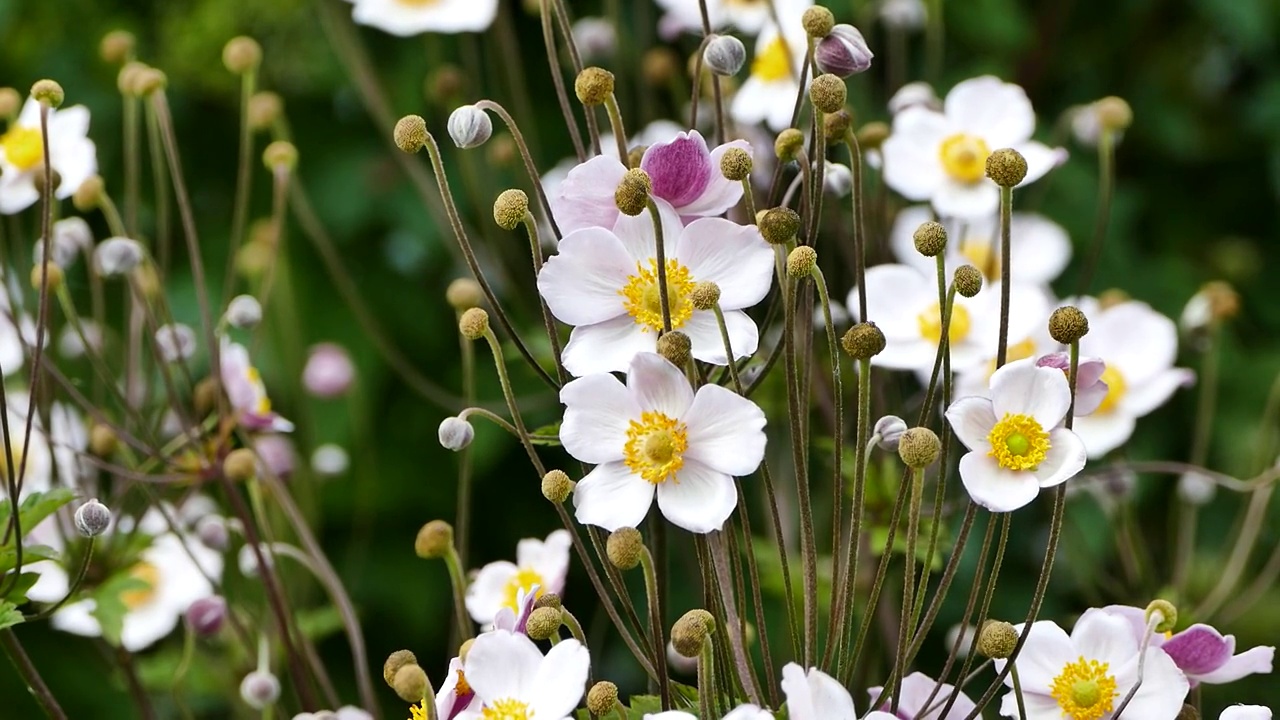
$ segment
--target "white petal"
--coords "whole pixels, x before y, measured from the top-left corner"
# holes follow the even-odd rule
[[[637,324],[629,314],[599,323],[574,327],[569,340],[563,351],[561,360],[567,370],[576,377],[594,373],[625,372],[634,356],[639,353],[656,351],[656,334]]]
[[[769,712],[757,706],[749,704],[744,704],[735,708],[725,715],[722,720],[774,720],[774,716]]]
[[[1272,720],[1272,713],[1270,709],[1264,706],[1236,704],[1224,709],[1220,715],[1218,720]]]
[[[937,303],[936,285],[931,282],[926,275],[907,265],[887,264],[869,268],[865,274],[867,301],[867,317],[858,320],[874,322],[884,334],[889,345],[896,340],[912,340],[920,338],[919,315]],[[851,314],[855,314],[860,302],[858,288],[849,293],[848,304]]]
[[[101,625],[93,614],[96,604],[91,598],[66,605],[54,613],[50,619],[51,626],[55,629],[84,637],[98,637],[102,635]]]
[[[635,216],[619,215],[613,227],[614,232],[621,241],[636,262],[648,269],[651,260],[656,260],[656,236],[651,212],[647,210]],[[660,198],[653,198],[654,205],[658,208],[662,226],[664,254],[668,258],[678,257],[680,252],[680,241],[684,228],[678,214],[670,204]]]
[[[1011,256],[1012,268],[1022,283],[1039,285],[1046,284],[1056,279],[1066,267],[1072,255],[1072,246],[1066,231],[1056,223],[1041,215],[1033,213],[1014,213],[1011,225]]]
[[[1142,302],[1128,301],[1089,315],[1090,321],[1090,333],[1080,340],[1080,354],[1098,356],[1121,373],[1127,385],[1137,386],[1158,373],[1173,366],[1177,352],[1177,329],[1173,321]]]
[[[684,465],[678,472],[676,477],[657,486],[657,502],[664,517],[675,525],[694,533],[707,533],[721,528],[736,506],[737,494],[734,481],[729,475],[717,471],[697,461],[686,457]]]
[[[1053,621],[1038,621],[1032,625],[1022,651],[1017,658],[1016,663],[1024,692],[1047,695],[1054,679],[1060,674],[1065,664],[1075,661],[1079,654],[1067,633]],[[1006,660],[995,660],[995,670],[1003,670]],[[1020,634],[1024,631],[1024,624],[1014,625]],[[1006,676],[1005,684],[1011,687],[1011,678]]]
[[[989,435],[998,420],[995,416],[991,399],[975,396],[961,398],[953,402],[945,414],[959,440],[971,451],[984,452],[990,450]]]
[[[1096,413],[1074,419],[1073,430],[1084,443],[1090,459],[1100,458],[1124,444],[1132,435],[1135,428],[1135,417],[1126,413],[1113,411],[1104,413]]]
[[[911,107],[895,116],[891,135],[886,139],[881,148],[884,182],[898,193],[913,201],[929,200],[946,177],[939,156],[939,145],[951,131],[947,118],[940,113],[921,107]]]
[[[719,303],[723,310],[748,308],[757,304],[768,294],[774,273],[774,253],[754,226],[744,226],[719,218],[703,218],[693,222],[683,230],[679,248],[678,261],[688,268],[695,282],[716,282],[721,292]]]
[[[640,410],[625,386],[612,375],[602,373],[585,376],[564,385],[561,389],[560,400],[566,407],[559,434],[566,451],[581,461],[595,464],[619,460],[623,457],[623,451],[630,422],[640,417]]]
[[[1058,428],[1049,433],[1050,448],[1041,464],[1032,471],[1041,487],[1053,487],[1075,476],[1085,466],[1087,454],[1084,442],[1073,432],[1064,428]]]
[[[627,387],[637,407],[643,412],[659,412],[671,418],[679,418],[686,412],[693,401],[694,394],[688,380],[680,370],[660,355],[653,353],[640,353],[632,359],[627,378]]]
[[[1158,372],[1139,385],[1127,387],[1119,402],[1120,411],[1135,417],[1143,417],[1168,401],[1175,392],[1194,383],[1195,375],[1193,371],[1179,368],[1174,368]]]
[[[540,661],[532,690],[530,713],[533,717],[561,718],[572,714],[583,694],[589,671],[589,651],[575,639],[566,639],[553,646],[546,656]]]
[[[1136,657],[1139,647],[1138,640],[1133,636],[1128,620],[1099,609],[1094,608],[1085,612],[1076,623],[1070,636],[1077,651],[1087,659],[1096,660],[1110,665],[1114,669]]]
[[[530,698],[537,689],[535,681],[544,656],[528,637],[503,630],[493,630],[477,637],[465,661],[464,672],[468,683],[483,701],[488,702],[504,698],[521,699]]]
[[[1035,117],[1031,104],[1022,88],[1013,84],[1004,82],[993,76],[984,76],[963,81],[956,85],[948,94],[944,103],[945,117],[959,129],[982,138],[989,144],[991,150],[1013,146],[1027,140],[1034,131]]]
[[[654,496],[654,486],[632,472],[622,462],[612,462],[597,466],[574,487],[575,518],[581,523],[598,526],[611,532],[621,527],[637,527],[646,516]]]
[[[695,310],[689,320],[680,328],[691,340],[691,353],[695,359],[717,365],[727,365],[728,361],[725,349],[724,340],[713,312]],[[722,312],[731,347],[736,361],[751,355],[758,349],[758,329],[754,322],[745,312],[738,310],[731,310]]]
[[[913,339],[907,338],[888,341],[884,350],[871,359],[872,365],[889,369],[927,371],[931,370],[936,357],[937,345],[922,338]],[[953,367],[957,364],[953,354]]]
[[[997,211],[999,206],[999,189],[993,182],[983,179],[970,183],[963,183],[945,178],[938,185],[931,197],[934,209],[942,216],[952,216],[965,219],[986,216]]]
[[[1065,415],[1070,404],[1070,387],[1063,372],[1054,368],[1038,367],[1030,363],[1013,363],[996,370],[991,379],[991,388],[994,416],[1001,418],[1008,414],[1020,414],[1030,416],[1046,430],[1057,426]]]
[[[19,173],[11,169],[0,173],[0,214],[14,214],[21,211],[34,204],[39,198],[39,193],[35,186],[33,176],[29,173]]]
[[[550,198],[554,218],[563,234],[589,227],[612,228],[620,216],[615,199],[615,192],[627,169],[617,159],[601,155],[591,159],[573,168]]]
[[[1013,692],[1008,693],[1002,697],[1000,715],[1021,720],[1062,720],[1061,708],[1055,699],[1048,695],[1036,694],[1029,692],[1024,688],[1024,701],[1023,705],[1026,711],[1026,716],[1020,716],[1016,698]]]
[[[1020,508],[1035,500],[1040,487],[1031,473],[1013,471],[1002,468],[987,454],[980,452],[970,452],[962,457],[959,464],[959,470],[963,484],[974,502],[994,512],[1009,512]]]
[[[1131,712],[1135,718],[1151,718],[1176,717],[1189,691],[1189,682],[1166,653],[1156,648],[1148,648],[1145,654],[1145,664],[1143,668],[1143,680],[1125,712],[1126,718]],[[1136,657],[1125,670],[1132,668],[1130,677],[1124,678],[1117,672],[1117,693],[1126,694],[1136,679]]]
[[[1064,148],[1051,148],[1041,143],[1032,141],[1018,144],[1014,147],[1026,160],[1028,169],[1025,177],[1016,187],[1024,187],[1037,180],[1067,160],[1068,154]]]
[[[784,666],[781,687],[787,699],[788,717],[792,720],[856,720],[857,716],[852,699],[848,691],[833,678],[820,670],[812,667],[807,673],[794,662]]]
[[[482,625],[492,623],[497,613],[505,605],[507,585],[519,570],[515,565],[507,561],[499,561],[484,565],[466,589],[465,605],[473,621]]]
[[[561,529],[549,534],[545,541],[530,539],[521,540],[517,546],[517,561],[519,565],[533,568],[543,578],[544,584],[542,590],[546,592],[561,593],[568,570],[572,540],[569,531]]]
[[[698,390],[690,407],[681,419],[687,426],[688,449],[683,457],[698,461],[717,471],[734,476],[745,476],[755,471],[763,459],[766,442],[764,430],[766,419],[762,410],[753,402],[725,388],[714,385],[706,385]]]
[[[619,239],[610,231],[603,228],[588,228],[569,233],[560,241],[557,254],[549,258],[538,275],[537,284],[540,293],[554,316],[569,325],[587,325],[605,321],[626,314],[620,292],[628,283],[629,276],[636,273],[636,265]]]

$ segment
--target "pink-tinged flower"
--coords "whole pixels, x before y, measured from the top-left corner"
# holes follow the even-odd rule
[[[1177,717],[1189,689],[1188,682],[1169,657],[1157,648],[1148,647],[1143,655],[1125,620],[1098,609],[1090,609],[1078,620],[1070,635],[1052,621],[1038,621],[1027,630],[1024,625],[1015,626],[1019,633],[1029,632],[1023,650],[1015,659],[1026,709],[1025,720],[1109,720],[1139,680],[1139,663],[1143,663],[1141,683],[1125,711],[1124,717],[1159,719]],[[1014,692],[1003,696],[1000,713],[1005,716],[1020,717]],[[1002,670],[1007,660],[995,660],[996,670]],[[1012,678],[1006,675],[1005,684],[1012,688]]]
[[[463,663],[457,656],[450,660],[446,678],[435,693],[437,713],[440,720],[452,720],[464,712],[480,712],[482,703],[466,680]]]
[[[694,392],[681,370],[656,353],[639,353],[631,361],[626,386],[609,373],[591,374],[564,385],[560,397],[566,408],[559,435],[564,447],[574,458],[597,466],[577,484],[574,494],[577,521],[611,530],[639,526],[655,498],[663,515],[674,524],[696,534],[719,530],[736,506],[737,494],[733,478],[752,474],[762,461],[766,444],[764,412],[751,401],[719,386],[705,385]]]
[[[911,201],[930,201],[941,216],[969,218],[991,216],[998,210],[999,189],[985,174],[985,162],[991,152],[1003,148],[1016,148],[1025,158],[1029,169],[1021,186],[1034,182],[1066,159],[1065,149],[1052,149],[1031,139],[1035,126],[1035,116],[1031,104],[1022,88],[989,75],[960,82],[947,96],[942,113],[922,107],[910,107],[894,117],[892,133],[881,148],[885,184]]]
[[[457,716],[462,720],[487,720],[499,718],[529,718],[559,720],[571,715],[581,699],[588,676],[590,661],[587,649],[574,639],[566,639],[552,647],[546,657],[527,636],[496,630],[477,637],[464,663],[465,678],[483,704],[483,710],[467,710]]]
[[[944,683],[935,694],[936,681],[920,672],[915,672],[903,679],[897,713],[887,717],[903,720],[942,720],[942,709],[947,705],[952,695],[959,693],[946,718],[965,718],[976,708],[976,704],[962,691],[958,691],[953,685]],[[879,699],[880,705],[879,710],[886,713],[890,711],[892,695],[887,693],[882,696],[886,689],[882,687],[873,687],[868,690],[873,703]]]
[[[518,589],[514,608],[505,605],[497,611],[493,621],[493,628],[527,635],[527,621],[535,607],[536,602],[543,594],[542,588],[535,583],[527,590],[522,587]]]
[[[726,179],[720,171],[720,161],[726,150],[735,147],[751,152],[751,146],[743,140],[734,140],[710,150],[698,130],[678,133],[672,140],[651,144],[642,157],[640,167],[648,173],[653,184],[652,197],[666,202],[682,217],[688,218],[717,216],[737,204],[744,193],[741,183]],[[614,228],[621,214],[616,205],[615,192],[626,171],[622,162],[612,156],[601,155],[582,163],[570,171],[551,195],[553,214],[563,234],[590,227]]]
[[[247,428],[258,430],[268,429],[278,432],[292,432],[294,425],[273,411],[259,371],[250,362],[247,350],[244,346],[223,339],[220,358],[222,382],[230,402],[238,417],[238,421]]]
[[[1078,416],[1090,415],[1099,407],[1109,392],[1109,385],[1102,379],[1105,373],[1106,365],[1099,357],[1083,357],[1078,359],[1076,381],[1076,390],[1074,414]],[[1070,368],[1070,357],[1068,353],[1062,352],[1042,356],[1035,361],[1036,367],[1050,367],[1069,374]]]
[[[274,433],[266,433],[256,437],[253,441],[253,448],[258,456],[261,467],[260,472],[264,470],[278,478],[287,478],[293,474],[296,464],[296,452],[292,441],[288,436]]]
[[[862,33],[854,26],[842,23],[835,26],[829,34],[818,42],[814,50],[814,60],[821,72],[834,74],[845,79],[854,74],[863,72],[870,68],[874,55],[870,50]]]
[[[522,610],[525,602],[531,602],[545,592],[558,593],[562,592],[569,565],[570,535],[566,530],[555,530],[543,541],[531,538],[522,539],[517,545],[516,562],[498,561],[485,565],[467,589],[465,604],[474,621],[483,625],[493,623],[504,608],[511,612],[510,629],[515,630],[519,619],[516,613]]]
[[[1232,682],[1248,675],[1273,672],[1274,646],[1258,646],[1237,654],[1234,635],[1224,635],[1209,625],[1198,623],[1169,636],[1153,632],[1150,642],[1152,647],[1159,647],[1170,657],[1191,683],[1220,684]],[[1140,641],[1147,631],[1144,609],[1130,606],[1115,605],[1106,607],[1103,611],[1127,620],[1134,636]]]
[[[538,277],[538,288],[554,316],[575,328],[561,358],[567,370],[577,376],[600,372],[625,371],[637,352],[653,352],[663,324],[654,227],[648,212],[636,217],[622,217],[613,231],[600,227],[580,229],[563,237],[558,254],[549,258]],[[714,311],[694,309],[691,294],[697,282],[716,282],[734,359],[754,354],[758,344],[758,328],[743,310],[763,300],[773,279],[773,253],[754,226],[744,226],[719,218],[702,218],[683,228],[676,214],[668,208],[661,211],[665,250],[667,295],[672,329],[681,331],[690,337],[693,358],[723,366],[729,362]]]
[[[1028,359],[1001,367],[991,376],[990,397],[971,396],[958,399],[946,410],[946,416],[960,440],[970,451],[961,458],[959,466],[962,481],[973,501],[994,512],[1008,512],[1023,507],[1035,499],[1041,489],[1061,484],[1081,470],[1086,461],[1084,445],[1073,432],[1060,426],[1069,408],[1070,390],[1065,375],[1056,369],[1035,366]]]
[[[353,383],[355,376],[355,368],[347,351],[340,345],[326,342],[317,344],[311,348],[303,373],[303,384],[311,394],[324,398],[333,398],[345,394]]]

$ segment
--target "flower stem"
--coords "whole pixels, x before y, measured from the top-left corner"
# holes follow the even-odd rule
[[[443,558],[448,570],[453,591],[453,601],[456,621],[459,635],[464,642],[473,637],[470,619],[465,606],[465,597],[467,585],[458,551],[454,545],[450,544]]]
[[[54,720],[66,720],[67,717],[22,646],[11,627],[0,631],[0,644],[26,685],[28,690],[35,698],[46,716]]]
[[[1001,186],[1000,193],[1001,270],[1000,322],[996,366],[997,370],[1007,362],[1011,282],[1011,224],[1012,188]]]
[[[650,198],[647,202],[647,207],[652,219],[655,237],[656,268],[664,333],[672,330],[665,252],[665,244],[661,216],[655,202]]]
[[[647,547],[642,547],[641,562],[644,578],[649,616],[651,643],[656,661],[657,679],[663,710],[671,709],[671,694],[670,683],[665,670],[665,654],[666,642],[660,606],[660,596],[654,559]]]

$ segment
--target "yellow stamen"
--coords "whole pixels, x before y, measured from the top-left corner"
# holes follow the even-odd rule
[[[945,170],[952,179],[966,183],[975,183],[985,176],[986,159],[990,154],[990,148],[982,138],[964,133],[957,133],[945,139],[940,146],[940,158]]]
[[[628,277],[628,282],[619,293],[624,299],[624,308],[644,330],[658,332],[663,329],[663,319],[660,289],[657,276],[657,261],[650,259],[648,269],[638,264],[636,273]],[[673,259],[667,259],[666,266],[668,303],[672,329],[680,329],[693,313],[693,306],[688,296],[694,284],[688,268]]]
[[[473,693],[473,690],[467,681],[463,670],[459,668],[456,672],[457,678],[457,682],[455,686],[455,695],[462,696],[468,695]]]
[[[411,716],[410,720],[428,720],[429,716],[425,703],[420,704],[422,705],[415,704],[410,706]]]
[[[501,699],[486,706],[481,712],[481,720],[530,720],[534,715],[526,703],[512,699]]]
[[[1021,471],[1034,470],[1043,462],[1050,448],[1049,435],[1035,419],[1027,415],[1006,413],[1002,419],[998,421],[989,433],[988,440],[991,447],[989,455],[995,458],[1000,467],[1008,470]]]
[[[540,574],[529,568],[519,568],[516,574],[511,577],[505,588],[505,597],[503,605],[518,614],[520,610],[518,603],[520,591],[529,592],[535,584],[539,586],[535,599],[543,594],[546,583]]]
[[[3,150],[6,159],[20,171],[26,171],[35,167],[43,158],[43,143],[41,133],[38,128],[14,127],[0,138],[0,146]]]
[[[791,76],[790,59],[785,41],[780,36],[774,38],[753,60],[751,68],[751,75],[765,82],[774,82],[786,79]]]
[[[1064,719],[1077,720],[1099,720],[1111,712],[1116,694],[1116,680],[1109,672],[1109,665],[1095,660],[1086,660],[1082,655],[1077,661],[1067,664],[1051,684],[1051,695],[1058,703]]]
[[[134,610],[151,602],[155,597],[160,578],[159,569],[153,564],[146,561],[140,561],[129,570],[129,576],[133,579],[146,583],[146,588],[131,589],[120,594],[120,601],[130,610]]]
[[[928,309],[918,315],[919,332],[922,337],[936,344],[941,340],[941,316],[938,303],[933,303]],[[954,345],[967,337],[971,326],[971,318],[966,308],[957,303],[953,305],[948,332],[949,342]]]
[[[975,267],[982,272],[985,278],[989,281],[997,280],[1000,276],[1000,256],[998,252],[993,252],[991,238],[973,237],[962,239],[960,246],[961,254]]]
[[[677,472],[683,467],[683,454],[687,448],[687,430],[684,424],[658,412],[644,412],[639,422],[631,420],[624,449],[624,462],[630,470],[652,484],[657,485],[669,479],[676,480]]]
[[[1113,365],[1107,364],[1100,379],[1108,385],[1108,392],[1095,412],[1099,414],[1104,414],[1113,411],[1126,392],[1127,387],[1122,374]]]

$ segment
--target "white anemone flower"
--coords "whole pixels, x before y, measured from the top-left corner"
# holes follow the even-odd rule
[[[1173,321],[1142,302],[1128,301],[1104,308],[1093,298],[1081,298],[1076,304],[1089,319],[1090,332],[1080,340],[1080,354],[1100,357],[1106,364],[1101,379],[1108,387],[1107,394],[1093,413],[1075,418],[1074,429],[1084,441],[1090,458],[1099,458],[1122,445],[1133,435],[1137,419],[1150,413],[1170,399],[1174,392],[1194,382],[1194,372],[1188,369],[1174,367],[1177,353],[1177,329]]]
[[[885,334],[885,349],[870,360],[874,366],[929,373],[934,364],[941,335],[942,320],[938,299],[936,272],[928,275],[910,266],[889,264],[872,267],[866,272],[867,316]],[[948,333],[952,370],[960,372],[978,367],[994,358],[998,347],[1000,316],[1000,286],[988,283],[974,298],[955,297]],[[1013,347],[1028,340],[1043,326],[1050,314],[1050,300],[1040,288],[1015,282],[1010,288],[1009,345]],[[859,306],[859,293],[856,287],[848,297],[848,309],[854,314]]]
[[[482,710],[467,709],[456,716],[460,720],[490,720],[498,718],[536,718],[540,720],[560,720],[571,715],[581,699],[588,676],[590,660],[587,649],[574,639],[564,640],[552,647],[545,657],[531,639],[501,629],[477,636],[465,660],[463,672],[467,682],[484,705]]]
[[[713,30],[729,25],[747,34],[758,34],[771,20],[771,5],[775,6],[781,17],[797,16],[813,4],[812,0],[706,0],[706,8],[709,21]],[[699,0],[657,0],[657,4],[665,11],[659,22],[659,32],[665,38],[670,39],[682,32],[702,33],[703,29]]]
[[[620,218],[613,231],[598,227],[579,230],[563,237],[558,254],[548,259],[538,277],[538,288],[555,318],[575,327],[561,357],[566,369],[575,376],[625,370],[637,352],[653,352],[663,325],[655,232],[650,214]],[[729,362],[714,311],[694,309],[691,294],[697,282],[714,281],[720,289],[720,303],[735,360],[756,352],[759,330],[743,310],[763,300],[773,279],[773,252],[754,226],[743,226],[721,218],[702,218],[684,227],[675,213],[664,203],[660,211],[664,238],[666,282],[671,328],[685,333],[691,341],[693,358],[723,366]]]
[[[34,204],[39,198],[37,183],[43,184],[43,173],[37,171],[43,166],[44,154],[40,117],[40,103],[29,97],[16,120],[0,138],[0,214],[15,214]],[[85,106],[78,105],[62,109],[50,109],[48,115],[48,135],[51,166],[60,180],[54,194],[59,200],[71,197],[84,181],[97,171],[95,144],[87,136],[90,118],[89,111]]]
[[[797,15],[782,20],[786,33],[780,33],[775,25],[770,24],[760,34],[757,40],[749,75],[735,94],[730,106],[730,114],[735,122],[742,125],[766,124],[771,131],[778,132],[790,126],[795,100],[800,90],[799,77],[804,65],[807,41]]]
[[[722,720],[774,720],[774,715],[768,711],[751,704],[744,704],[735,708],[723,716]],[[668,711],[664,712],[644,714],[644,720],[698,720],[693,714],[681,711]]]
[[[353,18],[357,23],[374,27],[390,34],[405,37],[429,32],[440,33],[478,32],[486,30],[494,21],[498,8],[498,0],[347,0],[354,3]]]
[[[563,386],[560,397],[566,408],[559,435],[566,450],[577,459],[597,466],[575,486],[574,497],[577,521],[611,530],[639,526],[655,497],[662,514],[674,524],[696,534],[719,530],[736,505],[737,495],[733,478],[752,474],[762,461],[766,444],[764,412],[751,401],[719,386],[705,385],[694,392],[681,370],[656,353],[639,353],[631,360],[626,386],[610,373],[587,375]]]
[[[1053,621],[1038,621],[1031,626],[1023,649],[1015,661],[1025,704],[1025,720],[1110,720],[1125,698],[1138,682],[1140,661],[1142,665],[1141,683],[1125,710],[1125,718],[1176,718],[1189,689],[1189,683],[1169,657],[1156,647],[1147,647],[1145,654],[1129,629],[1127,620],[1091,608],[1082,615],[1069,635]],[[1001,714],[1010,717],[1020,717],[1015,694],[1011,691],[1002,698]],[[996,670],[1002,670],[1007,660],[995,660]],[[1019,634],[1025,631],[1025,625],[1016,625]],[[1005,684],[1012,687],[1012,677],[1006,677]]]
[[[1035,285],[1047,285],[1057,279],[1067,266],[1072,256],[1071,242],[1066,230],[1053,221],[1039,214],[1014,212],[1012,216],[1010,249],[1011,259],[1011,273],[1017,283]],[[948,277],[959,266],[969,263],[981,271],[988,282],[994,282],[1001,277],[999,223],[996,215],[961,220],[953,218],[943,219],[948,234],[945,261]],[[903,209],[896,217],[890,237],[891,248],[898,262],[916,267],[927,274],[936,272],[935,258],[923,256],[915,249],[913,235],[920,224],[935,219],[928,205],[917,205]]]
[[[1036,366],[1030,359],[1003,366],[991,376],[990,397],[966,397],[955,400],[945,413],[957,436],[970,451],[958,463],[963,484],[974,502],[994,512],[1008,512],[1023,507],[1035,499],[1041,489],[1061,484],[1081,470],[1086,461],[1085,446],[1076,434],[1060,425],[1068,411],[1071,395],[1066,376],[1056,368]]]
[[[793,662],[783,667],[781,685],[787,701],[788,717],[792,720],[858,720],[851,694],[831,676],[814,667],[806,671],[799,665]]]
[[[467,589],[465,604],[474,621],[482,625],[493,623],[500,610],[506,608],[519,615],[523,593],[532,593],[535,599],[548,592],[558,594],[562,592],[569,565],[571,536],[565,529],[553,531],[544,541],[528,538],[519,541],[516,552],[516,562],[500,561],[487,564],[479,572]]]
[[[130,577],[140,582],[140,586],[121,592],[120,599],[126,608],[120,640],[123,648],[131,652],[141,651],[162,639],[174,630],[192,603],[216,594],[209,578],[220,578],[224,561],[220,553],[206,547],[197,540],[185,538],[172,532],[166,532],[155,537],[149,546],[139,554],[137,562],[126,571]],[[70,604],[55,612],[51,619],[53,628],[78,635],[96,637],[102,635],[102,628],[95,614],[96,602],[92,599],[84,599]],[[139,526],[143,530],[155,525],[153,517],[146,517]],[[159,515],[157,510],[148,515]]]
[[[911,201],[930,201],[940,215],[970,218],[994,215],[999,206],[999,187],[985,176],[986,158],[995,150],[1009,147],[1019,151],[1027,161],[1028,171],[1020,187],[1036,180],[1066,159],[1065,149],[1053,149],[1030,139],[1035,127],[1035,116],[1030,102],[1022,88],[989,75],[961,82],[946,96],[943,113],[919,106],[905,109],[894,117],[891,134],[881,147],[885,183]]]

